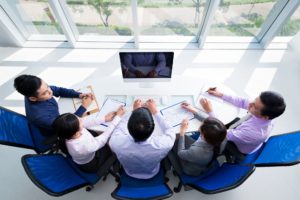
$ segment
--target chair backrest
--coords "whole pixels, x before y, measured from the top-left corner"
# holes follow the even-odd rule
[[[100,178],[96,174],[90,173],[78,173],[78,169],[75,164],[71,164],[69,159],[66,158],[60,154],[49,154],[47,155],[24,155],[22,158],[22,164],[27,174],[34,184],[48,194],[54,196],[60,196],[68,193],[88,185],[92,185],[96,183]]]
[[[252,173],[255,169],[255,166],[251,165],[243,165],[224,163],[224,164],[208,176],[207,176],[192,183],[187,184],[195,189],[207,194],[213,194],[225,191],[236,188],[237,187],[243,183]]]
[[[121,178],[119,184],[115,190],[111,193],[111,196],[116,199],[129,200],[135,200],[140,199],[149,200],[164,199],[172,196],[173,192],[171,190],[165,182],[165,174],[163,170],[164,169],[160,169],[159,173],[154,177],[150,179],[138,179],[128,176],[123,170],[121,173]]]
[[[256,165],[257,166],[281,166],[298,164],[300,161],[300,131],[296,131],[296,132],[289,133],[273,136],[268,139],[263,148],[257,159],[252,163]]]
[[[0,144],[8,145],[10,146],[21,147],[35,150],[38,153],[42,153],[52,148],[52,145],[43,145],[42,142],[45,138],[39,131],[36,127],[30,124],[25,116],[0,106]]]

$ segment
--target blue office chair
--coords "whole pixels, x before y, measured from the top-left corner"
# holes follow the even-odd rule
[[[29,123],[26,117],[20,114],[0,106],[0,144],[31,149],[39,153],[43,153],[53,148],[52,144],[47,145],[43,143],[45,141],[46,137],[41,134],[38,128],[33,125]]]
[[[165,176],[164,170],[161,168],[158,174],[154,177],[150,179],[145,180],[143,179],[137,179],[129,176],[122,170],[119,184],[117,187],[111,194],[112,197],[119,200],[142,200],[140,199],[149,200],[153,200],[164,199],[172,196],[173,192],[171,190],[165,182],[166,181]]]
[[[256,166],[286,166],[298,164],[300,161],[300,131],[296,131],[294,132],[272,136],[267,141],[260,149],[253,153],[246,156],[242,163],[245,164],[253,164]]]
[[[218,168],[212,173],[210,175],[196,181],[187,184],[191,187],[206,194],[213,194],[230,190],[235,188],[242,184],[254,171],[255,170],[255,166],[251,165],[243,165],[224,163],[223,165]]]
[[[81,171],[71,159],[60,154],[42,154],[38,155],[24,155],[21,160],[24,168],[27,174],[34,184],[48,194],[54,196],[61,196],[65,194],[69,193],[83,187],[87,186],[86,191],[90,191],[94,185],[102,178],[95,173],[88,173]]]

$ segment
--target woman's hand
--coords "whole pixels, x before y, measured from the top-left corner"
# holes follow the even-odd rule
[[[184,119],[181,124],[180,129],[180,136],[184,136],[187,130],[189,125],[189,121],[186,119]]]
[[[183,102],[181,105],[181,107],[194,114],[198,113],[197,112],[197,109],[193,107],[189,104],[187,102]]]

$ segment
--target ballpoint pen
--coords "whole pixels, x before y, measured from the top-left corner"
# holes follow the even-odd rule
[[[209,88],[206,92],[208,92],[210,90],[214,91],[214,89],[215,91],[217,87],[213,87]]]

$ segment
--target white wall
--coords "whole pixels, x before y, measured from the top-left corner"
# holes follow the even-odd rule
[[[300,53],[300,31],[299,31],[290,42],[289,45],[292,51],[294,52],[295,58],[299,60],[299,64],[300,62],[300,55],[299,57]]]
[[[4,27],[4,26],[0,20],[0,47],[17,47],[16,43],[14,41],[10,35],[10,34],[7,33]]]

